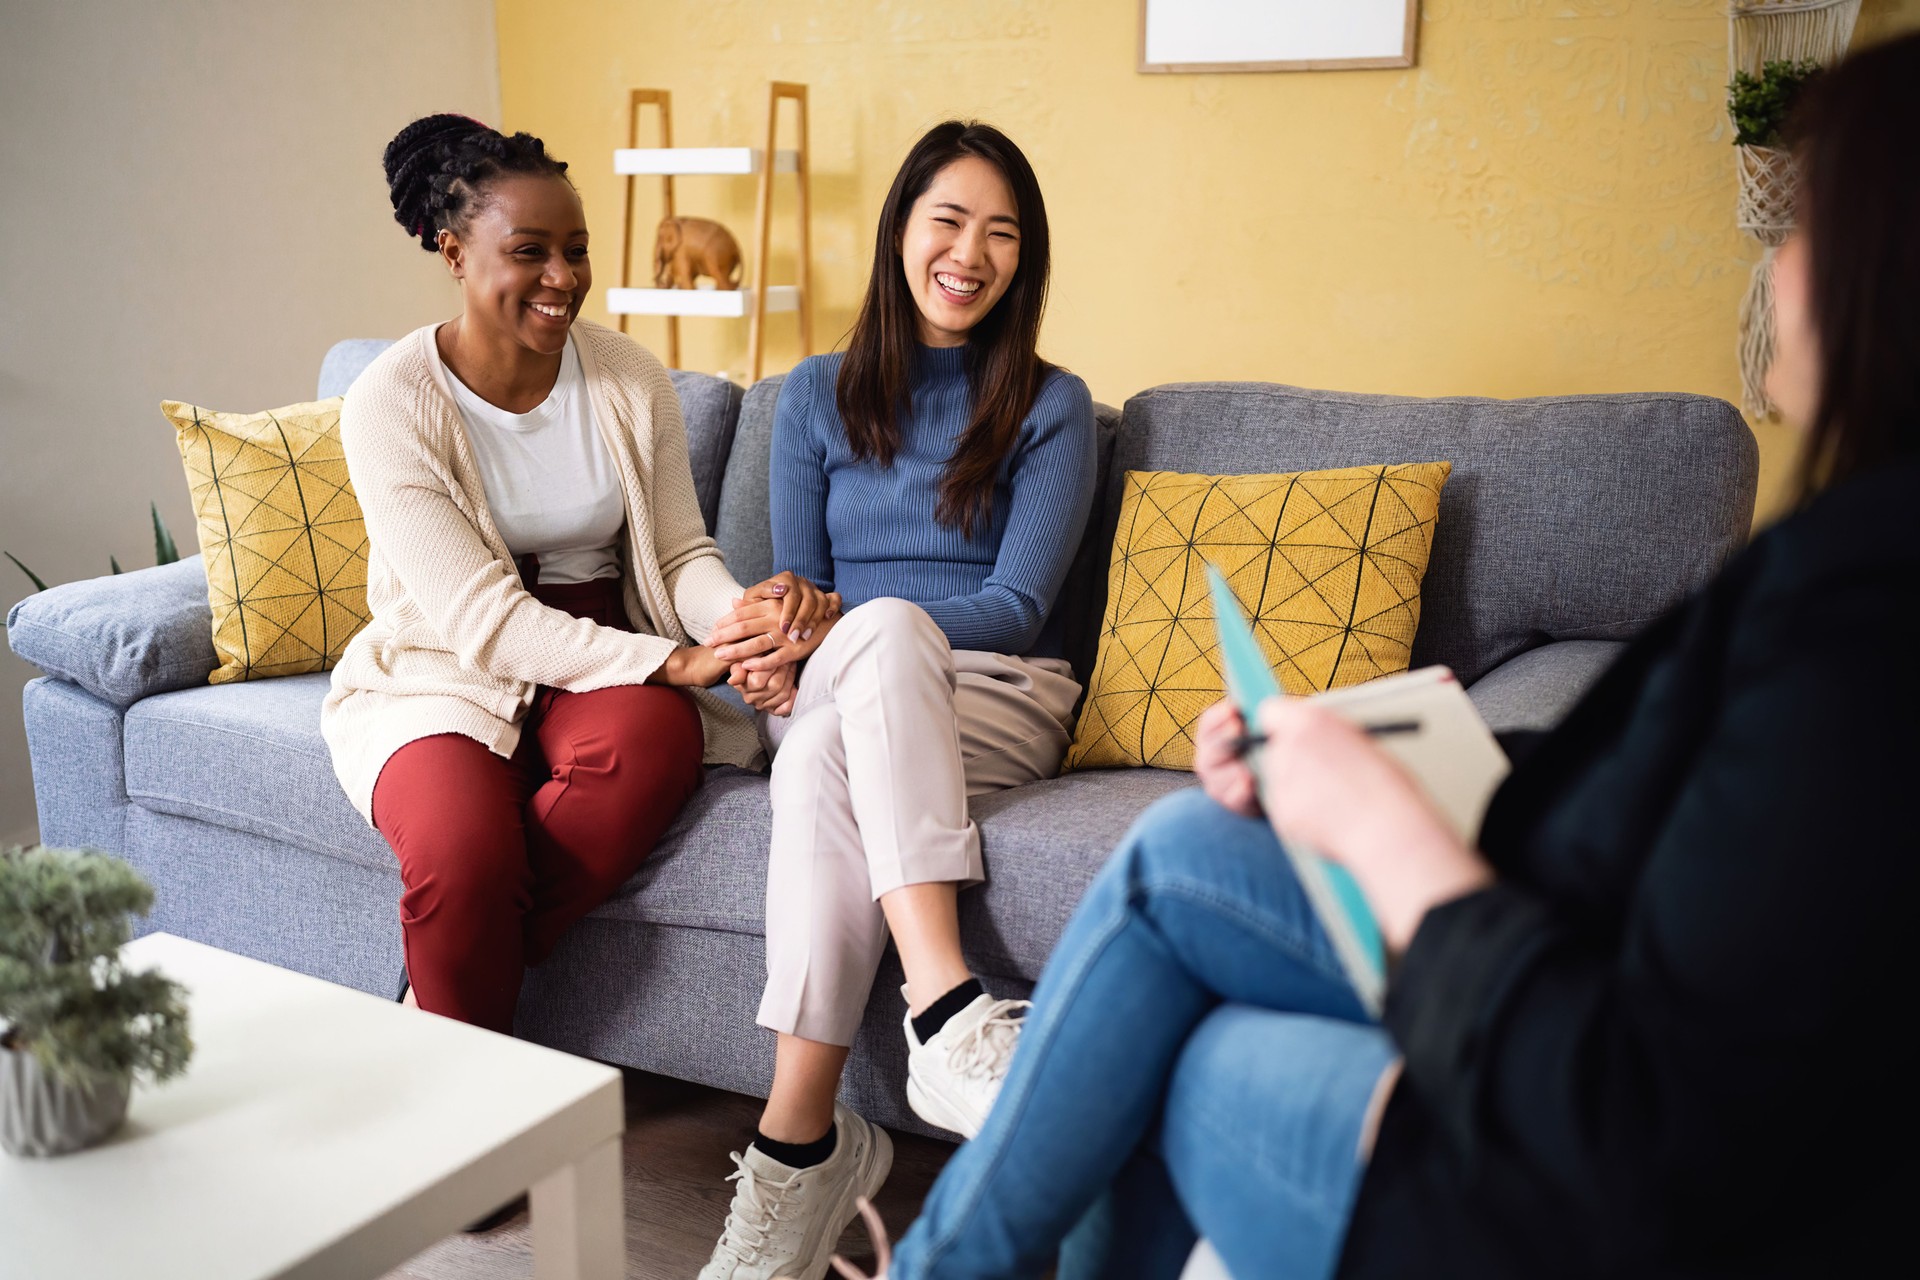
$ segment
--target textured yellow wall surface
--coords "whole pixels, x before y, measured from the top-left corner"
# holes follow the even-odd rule
[[[921,130],[949,116],[980,118],[1007,130],[1037,168],[1054,230],[1054,281],[1042,348],[1113,404],[1154,383],[1199,379],[1261,379],[1357,391],[1508,396],[1659,389],[1738,397],[1734,320],[1755,250],[1734,228],[1733,149],[1724,109],[1727,33],[1724,0],[1424,0],[1418,66],[1409,70],[1168,76],[1137,73],[1138,0],[818,0],[498,0],[504,123],[538,133],[573,166],[597,237],[595,318],[617,273],[622,191],[608,154],[624,142],[627,89],[670,88],[678,145],[746,145],[761,138],[769,79],[811,85],[817,346],[836,344],[853,320],[869,265],[877,210],[900,159]],[[744,377],[746,322],[683,319],[683,364]],[[752,179],[680,179],[677,211],[720,218],[749,244]],[[1777,509],[1792,450],[1785,429],[1762,423],[1762,514]],[[1920,26],[1920,0],[1866,0],[1861,39]],[[656,182],[640,180],[635,255],[644,264],[659,209]],[[791,316],[769,321],[769,371],[787,368],[799,353]],[[772,279],[791,280],[793,244],[789,219],[776,222]],[[665,323],[636,318],[633,335],[660,350]],[[791,179],[779,180],[776,212],[792,209]]]

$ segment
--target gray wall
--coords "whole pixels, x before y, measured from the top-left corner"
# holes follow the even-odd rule
[[[456,309],[444,276],[392,221],[378,158],[387,139],[411,117],[449,109],[499,122],[499,87],[493,0],[7,0],[0,7],[0,507],[0,544],[53,583],[106,573],[109,553],[129,569],[153,563],[147,504],[153,498],[188,554],[197,542],[181,466],[158,402],[170,398],[240,411],[310,399],[321,354],[341,336],[392,336]],[[18,691],[34,670],[0,652],[0,840],[30,840],[36,828]],[[0,608],[31,588],[14,567],[0,559]]]

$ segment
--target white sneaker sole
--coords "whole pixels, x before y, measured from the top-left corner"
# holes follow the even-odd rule
[[[906,1090],[910,1109],[926,1123],[956,1134],[967,1140],[975,1138],[981,1126],[970,1115],[945,1099],[925,1089],[909,1074]]]
[[[864,1166],[848,1187],[830,1220],[838,1224],[825,1241],[822,1255],[810,1266],[791,1280],[823,1280],[831,1268],[831,1260],[839,1238],[853,1221],[859,1217],[857,1199],[863,1196],[871,1201],[884,1184],[890,1172],[893,1155],[893,1146],[889,1135],[878,1125],[868,1124],[872,1141]]]

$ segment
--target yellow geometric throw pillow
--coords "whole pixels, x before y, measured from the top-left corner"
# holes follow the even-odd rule
[[[180,402],[163,402],[162,411],[173,424],[197,516],[201,551],[205,558],[218,667],[209,678],[212,684],[331,670],[351,636],[366,624],[367,540],[361,510],[350,484],[339,435],[340,397],[252,414],[214,412]]]
[[[1285,692],[1302,696],[1407,670],[1442,490],[1452,464],[1434,462],[1271,475],[1216,476],[1127,471],[1096,664],[1065,769],[1136,766],[1191,769],[1196,719],[1224,693],[1205,564],[1216,564],[1231,584]]]

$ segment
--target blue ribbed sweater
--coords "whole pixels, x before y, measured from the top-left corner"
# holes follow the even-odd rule
[[[1096,481],[1095,419],[1085,382],[1061,370],[1048,376],[999,475],[990,522],[970,539],[933,519],[943,467],[968,421],[972,401],[964,370],[965,348],[921,348],[900,447],[890,468],[853,459],[834,398],[841,354],[812,357],[798,365],[780,388],[773,434],[769,499],[775,564],[841,593],[847,609],[879,597],[901,597],[923,606],[955,648],[1057,658],[1062,652],[1060,625],[1051,612],[1089,516]]]

